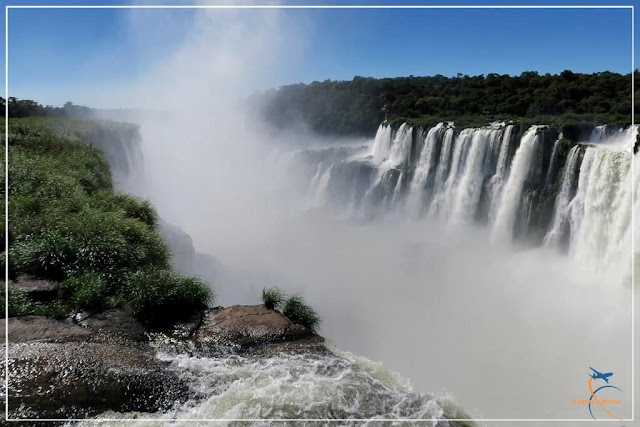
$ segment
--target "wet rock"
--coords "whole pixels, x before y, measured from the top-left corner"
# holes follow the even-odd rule
[[[9,318],[8,320],[2,319],[2,324],[0,328],[0,342],[5,342],[5,321],[7,324],[9,343],[25,343],[34,341],[45,342],[55,342],[59,343],[85,341],[92,335],[92,331],[83,327],[44,316],[24,316],[22,317]]]
[[[59,284],[56,282],[44,279],[40,279],[33,276],[24,275],[16,278],[15,282],[10,279],[9,284],[10,287],[24,292],[33,302],[48,302],[54,300],[58,294]]]
[[[186,398],[187,386],[179,379],[177,374],[167,369],[162,362],[158,361],[146,345],[79,342],[55,343],[34,342],[9,345],[9,411],[12,418],[82,418],[94,416],[107,410],[121,411],[155,411],[168,408]]]
[[[92,331],[94,341],[99,341],[113,339],[121,339],[130,340],[136,342],[143,342],[149,340],[144,328],[140,322],[135,319],[132,315],[120,309],[113,309],[102,312],[89,315],[82,318],[78,323]]]
[[[170,330],[165,332],[165,334],[172,338],[177,339],[186,339],[190,338],[199,330],[203,323],[206,317],[206,312],[203,311],[196,314],[190,318],[184,321],[174,324]]]
[[[227,350],[241,353],[270,347],[269,352],[286,351],[322,351],[324,347],[324,339],[304,326],[294,323],[276,310],[269,309],[262,305],[242,306],[236,305],[225,308],[217,308],[207,312],[201,326],[192,339],[196,347],[202,350]]]
[[[9,416],[16,418],[83,418],[93,416],[108,410],[121,412],[132,411],[152,412],[170,407],[187,398],[188,387],[168,365],[155,357],[156,352],[146,341],[146,336],[138,323],[126,313],[118,309],[90,315],[82,321],[84,326],[40,316],[28,316],[1,320],[0,329],[4,335],[5,321],[9,330]],[[4,363],[0,368],[0,375],[4,375]]]

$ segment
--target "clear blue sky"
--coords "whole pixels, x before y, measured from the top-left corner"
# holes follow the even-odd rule
[[[631,11],[627,9],[425,9],[292,10],[280,10],[282,45],[274,59],[277,72],[251,82],[249,91],[291,83],[330,79],[335,80],[351,79],[355,75],[379,77],[443,74],[449,76],[459,73],[471,75],[493,73],[519,74],[530,70],[555,73],[568,69],[578,72],[610,71],[628,73],[631,68]],[[9,9],[9,87],[11,96],[34,99],[45,104],[59,105],[68,99],[86,103],[93,87],[113,87],[123,84],[135,85],[151,67],[161,63],[184,39],[194,18],[194,10],[68,9]],[[229,13],[252,19],[265,11],[243,10],[229,11],[219,10],[219,18],[224,21]],[[562,4],[636,4],[632,1],[567,1]],[[407,2],[401,4],[474,4],[469,1]],[[540,2],[488,1],[482,4],[545,4]],[[128,107],[101,101],[97,107]],[[75,0],[66,4],[102,4],[96,1],[84,2]],[[23,1],[4,1],[10,5],[27,4]],[[29,4],[54,4],[45,0]],[[1,65],[4,71],[4,45]],[[150,0],[137,4],[153,4]],[[354,1],[350,4],[368,4]]]

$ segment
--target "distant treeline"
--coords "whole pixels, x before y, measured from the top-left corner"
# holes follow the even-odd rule
[[[351,134],[372,135],[384,117],[383,106],[387,108],[389,120],[407,120],[418,124],[429,124],[444,120],[467,124],[479,124],[494,120],[524,119],[530,122],[537,120],[541,122],[587,122],[593,124],[631,124],[631,76],[608,72],[589,74],[574,73],[568,70],[556,75],[525,72],[518,76],[493,74],[474,76],[458,74],[455,78],[438,75],[427,77],[369,78],[357,76],[351,81],[330,81],[290,85],[252,95],[250,101],[267,120],[283,129],[303,119],[314,131],[326,134]]]
[[[8,107],[9,117],[14,118],[31,117],[35,116],[42,117],[59,117],[82,118],[89,118],[92,114],[92,109],[88,107],[74,104],[69,101],[65,103],[63,107],[44,106],[33,100],[23,100],[13,97],[8,97],[8,104],[5,99],[0,96],[0,111],[3,117],[6,113]]]

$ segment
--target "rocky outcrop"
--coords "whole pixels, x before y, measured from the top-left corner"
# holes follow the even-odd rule
[[[83,418],[97,415],[107,410],[120,411],[154,411],[168,408],[187,398],[187,387],[175,372],[169,369],[166,363],[157,359],[142,326],[123,310],[111,310],[106,312],[85,316],[78,324],[40,316],[26,316],[5,320],[9,335],[9,416],[15,418]],[[4,341],[5,324],[1,324],[0,330]],[[4,371],[4,363],[0,370]]]
[[[157,348],[202,356],[214,357],[233,353],[248,357],[268,357],[280,352],[312,353],[325,353],[324,339],[303,326],[292,322],[279,312],[261,305],[247,306],[216,308],[195,315],[189,321],[176,325],[171,331],[162,333],[147,333],[140,323],[123,310],[116,309],[98,313],[78,313],[73,318],[62,321],[40,316],[25,316],[5,320],[9,333],[9,415],[13,418],[86,418],[108,411],[126,412],[133,411],[151,412],[172,407],[190,397],[188,386],[170,366],[156,357]],[[0,324],[0,338],[4,341],[5,324]],[[1,365],[0,375],[4,376],[4,364]]]
[[[122,411],[154,411],[168,408],[186,398],[187,389],[178,376],[155,358],[146,345],[137,344],[81,342],[51,343],[35,341],[34,342],[9,345],[9,414],[14,418],[84,418],[97,415],[107,410]]]
[[[92,314],[77,319],[77,323],[82,326],[91,330],[93,334],[92,341],[100,341],[123,340],[134,342],[144,342],[148,341],[148,336],[142,324],[125,311],[116,309],[106,311]]]
[[[28,343],[32,342],[59,343],[79,342],[88,340],[92,335],[92,331],[71,323],[67,323],[43,316],[25,316],[21,317],[10,318],[6,320],[8,332],[8,339],[9,343]],[[0,338],[5,342],[5,319],[3,319],[3,323],[0,328]]]
[[[205,311],[186,322],[175,325],[171,331],[151,334],[152,344],[164,351],[179,353],[185,353],[202,357],[214,357],[231,354],[255,357],[267,357],[279,352],[298,353],[324,353],[328,351],[324,345],[324,338],[305,327],[294,323],[278,311],[267,308],[263,305],[235,305],[226,308],[218,307]]]
[[[241,353],[254,352],[258,350],[271,352],[286,351],[306,352],[311,351],[324,351],[324,339],[305,327],[294,323],[276,310],[269,309],[262,305],[244,306],[237,305],[225,308],[218,308],[211,310],[205,318],[202,325],[192,338],[197,348],[207,350],[227,349]]]

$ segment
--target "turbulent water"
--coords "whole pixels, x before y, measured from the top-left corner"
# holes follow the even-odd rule
[[[284,425],[318,425],[312,420],[333,419],[350,419],[362,425],[376,425],[384,419],[421,419],[425,425],[436,426],[473,425],[472,422],[448,422],[442,419],[466,419],[472,417],[460,409],[451,397],[414,393],[408,381],[378,363],[334,349],[335,355],[297,355],[287,354],[266,358],[249,358],[236,356],[205,358],[161,352],[158,357],[167,362],[188,381],[193,398],[174,410],[162,414],[120,413],[105,413],[99,418],[124,418],[120,421],[105,422],[100,425],[128,425],[128,419],[150,418],[149,425],[156,425],[159,420],[166,419],[162,425],[185,426],[192,425],[193,420],[243,420],[248,424],[255,424],[255,420],[274,418],[288,420]]]

